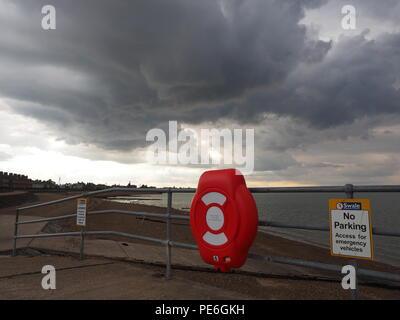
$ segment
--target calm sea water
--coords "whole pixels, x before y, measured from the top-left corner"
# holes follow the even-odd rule
[[[258,209],[260,220],[266,220],[278,222],[304,223],[307,224],[328,225],[328,199],[333,198],[343,198],[344,194],[324,193],[299,193],[295,194],[254,194]],[[354,198],[365,199],[370,199],[372,210],[372,220],[373,226],[398,231],[400,230],[400,197],[398,193],[357,193]],[[274,228],[267,227],[263,229],[269,233],[278,235],[291,239],[329,248],[329,232]],[[400,238],[381,236],[374,236],[375,250],[376,260],[398,266],[400,266]],[[167,194],[158,194],[156,195],[143,195],[124,197],[113,201],[138,203],[165,207],[167,203]],[[180,194],[178,193],[173,195],[173,207],[188,211],[192,200],[193,194]]]

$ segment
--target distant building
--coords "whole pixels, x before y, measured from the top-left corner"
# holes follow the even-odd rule
[[[56,183],[50,180],[49,181],[45,181],[35,180],[32,184],[32,189],[35,190],[41,190],[56,189],[57,187]]]
[[[5,172],[0,171],[0,192],[5,192],[17,190],[47,191],[58,190],[85,191],[91,191],[105,189],[110,187],[105,184],[95,184],[90,182],[86,183],[82,182],[72,183],[67,183],[60,185],[55,182],[51,180],[44,181],[40,180],[33,180],[29,178],[25,175],[18,174]],[[137,188],[137,186],[129,183],[127,187],[133,188]],[[123,187],[120,185],[113,185],[113,187]]]
[[[0,189],[15,190],[20,190],[31,189],[32,187],[32,180],[27,177],[29,176],[19,174],[4,172],[0,171]]]

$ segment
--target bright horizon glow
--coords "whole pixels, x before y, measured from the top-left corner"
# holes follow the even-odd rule
[[[0,171],[23,174],[34,180],[52,180],[57,183],[61,178],[61,184],[80,182],[111,185],[116,184],[127,185],[129,182],[139,186],[143,184],[164,187],[174,186],[179,187],[196,187],[200,174],[212,168],[204,168],[177,166],[161,166],[143,162],[129,163],[144,150],[128,152],[119,152],[104,150],[95,146],[83,144],[71,145],[62,140],[56,139],[50,128],[30,118],[14,113],[4,100],[0,100],[0,134],[3,138],[0,148]],[[339,175],[335,178],[335,172],[345,174],[349,172],[362,172],[362,167],[355,166],[356,161],[362,161],[364,166],[368,166],[368,161],[372,161],[375,166],[374,170],[378,172],[386,167],[391,166],[396,170],[395,154],[390,153],[370,152],[364,157],[360,158],[358,154],[350,155],[345,158],[333,147],[339,143],[344,152],[353,148],[354,143],[350,141],[330,141],[320,145],[315,143],[315,152],[296,150],[296,159],[302,163],[325,163],[329,165],[338,165],[337,169],[323,170],[315,173],[322,183],[314,178],[314,182],[307,172],[296,176],[298,169],[288,169],[287,175],[280,175],[280,170],[257,172],[246,177],[247,185],[253,187],[275,187],[325,185],[340,185],[354,181],[344,181]],[[389,125],[378,127],[373,130],[377,145],[380,145],[380,139],[391,137],[395,142],[400,134],[400,125]],[[395,184],[400,174],[398,173],[386,180],[384,184]],[[371,142],[363,139],[356,143],[358,146],[367,145]],[[210,156],[221,157],[220,153],[216,151]],[[296,175],[292,179],[288,179],[292,172]],[[306,184],[300,180],[311,181]],[[372,184],[367,182],[361,184]],[[273,135],[274,131],[269,132]]]

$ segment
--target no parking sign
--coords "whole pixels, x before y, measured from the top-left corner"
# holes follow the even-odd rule
[[[329,199],[330,219],[330,233],[331,255],[351,258],[373,260],[374,258],[374,251],[370,210],[370,201],[367,199]]]
[[[76,224],[79,226],[85,226],[86,224],[86,219],[87,203],[87,199],[85,198],[81,198],[77,200],[77,219]]]

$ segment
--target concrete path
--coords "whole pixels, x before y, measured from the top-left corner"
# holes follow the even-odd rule
[[[0,215],[0,251],[5,251],[12,250],[13,244],[14,231],[15,219],[15,215]],[[19,234],[35,234],[40,232],[46,224],[46,222],[41,222],[43,223],[38,223],[22,225],[19,226]],[[20,248],[27,247],[31,241],[31,239],[21,239],[17,241],[17,247]],[[39,219],[42,217],[26,216],[20,215],[20,221],[25,221]]]
[[[165,265],[166,257],[166,251],[165,246],[159,245],[151,245],[100,239],[85,239],[84,246],[85,256],[92,257],[104,257],[123,260],[144,262]],[[320,271],[311,269],[252,260],[248,259],[246,263],[240,270],[250,272],[266,274],[310,277],[314,276],[324,276]],[[62,238],[41,238],[35,239],[29,244],[29,248],[46,250],[48,252],[55,252],[72,253],[76,255],[80,254],[80,238],[76,237],[64,237]],[[173,247],[172,250],[172,264],[176,266],[187,266],[197,268],[204,268],[213,269],[213,267],[203,262],[197,250],[193,250]]]
[[[169,280],[164,279],[157,268],[138,266],[121,262],[114,262],[104,259],[90,259],[82,261],[69,257],[49,256],[25,257],[12,257],[0,256],[0,263],[2,267],[0,271],[0,299],[123,299],[194,299],[198,300],[217,299],[251,299],[248,295],[210,285],[181,278]],[[44,290],[41,286],[41,281],[44,276],[41,272],[42,267],[47,264],[53,265],[56,269],[56,290]]]
[[[342,289],[339,282],[299,280],[236,274],[229,274],[205,271],[195,271],[174,269],[171,281],[164,278],[164,268],[160,266],[147,265],[101,258],[92,258],[81,261],[76,258],[51,255],[25,256],[12,257],[2,255],[0,259],[0,300],[9,299],[36,299],[40,300],[55,299],[160,299],[173,300],[192,299],[196,300],[273,299],[350,299],[350,293]],[[359,285],[360,299],[400,299],[400,291]],[[56,290],[44,290],[41,285],[42,280],[45,275],[41,273],[42,267],[46,265],[53,265],[56,270]]]
[[[199,256],[198,251],[172,247],[172,262],[175,267],[172,271],[172,280],[165,280],[165,261],[166,251],[164,246],[125,242],[102,239],[85,239],[85,259],[81,261],[77,257],[80,251],[80,239],[76,236],[62,238],[22,239],[18,241],[18,248],[31,248],[20,253],[33,255],[12,257],[0,254],[0,299],[174,299],[193,299],[197,300],[222,299],[349,299],[349,294],[342,289],[339,282],[299,280],[299,276],[303,279],[313,276],[326,277],[328,274],[321,274],[316,270],[250,260],[240,270],[258,274],[234,273],[229,275],[210,271],[213,267],[204,263]],[[361,297],[365,299],[400,299],[400,291],[364,286],[360,285]],[[2,231],[0,245],[2,251],[11,249],[12,243],[14,217],[2,215],[0,219]],[[44,290],[41,286],[41,281],[44,276],[41,272],[42,267],[47,264],[55,266],[57,273],[57,290]],[[21,225],[21,233],[28,234],[40,233],[42,229],[47,230],[45,223]],[[190,270],[178,268],[178,266],[194,267]],[[66,253],[70,256],[61,256],[53,253]],[[22,219],[34,219],[41,217],[22,217]],[[131,263],[139,261],[146,262],[147,264]],[[33,250],[38,249],[43,253]],[[280,278],[275,275],[285,276]]]
[[[100,239],[85,239],[85,254],[88,256],[93,256],[161,264],[165,264],[165,258],[166,256],[165,247],[160,245],[151,245]],[[63,237],[57,238],[21,239],[17,240],[17,248],[24,248],[28,247],[68,253],[80,254],[80,239],[77,237]],[[273,274],[298,275],[319,275],[318,271],[303,268],[250,260],[246,264],[241,270],[253,272]],[[213,269],[212,266],[205,264],[201,259],[197,250],[192,250],[180,248],[172,248],[172,261],[173,265],[187,266]],[[12,251],[14,230],[15,215],[0,215],[0,252]],[[42,232],[46,225],[46,222],[31,224],[19,225],[19,234],[37,234]],[[43,218],[36,216],[26,216],[20,215],[20,221],[34,220]]]

